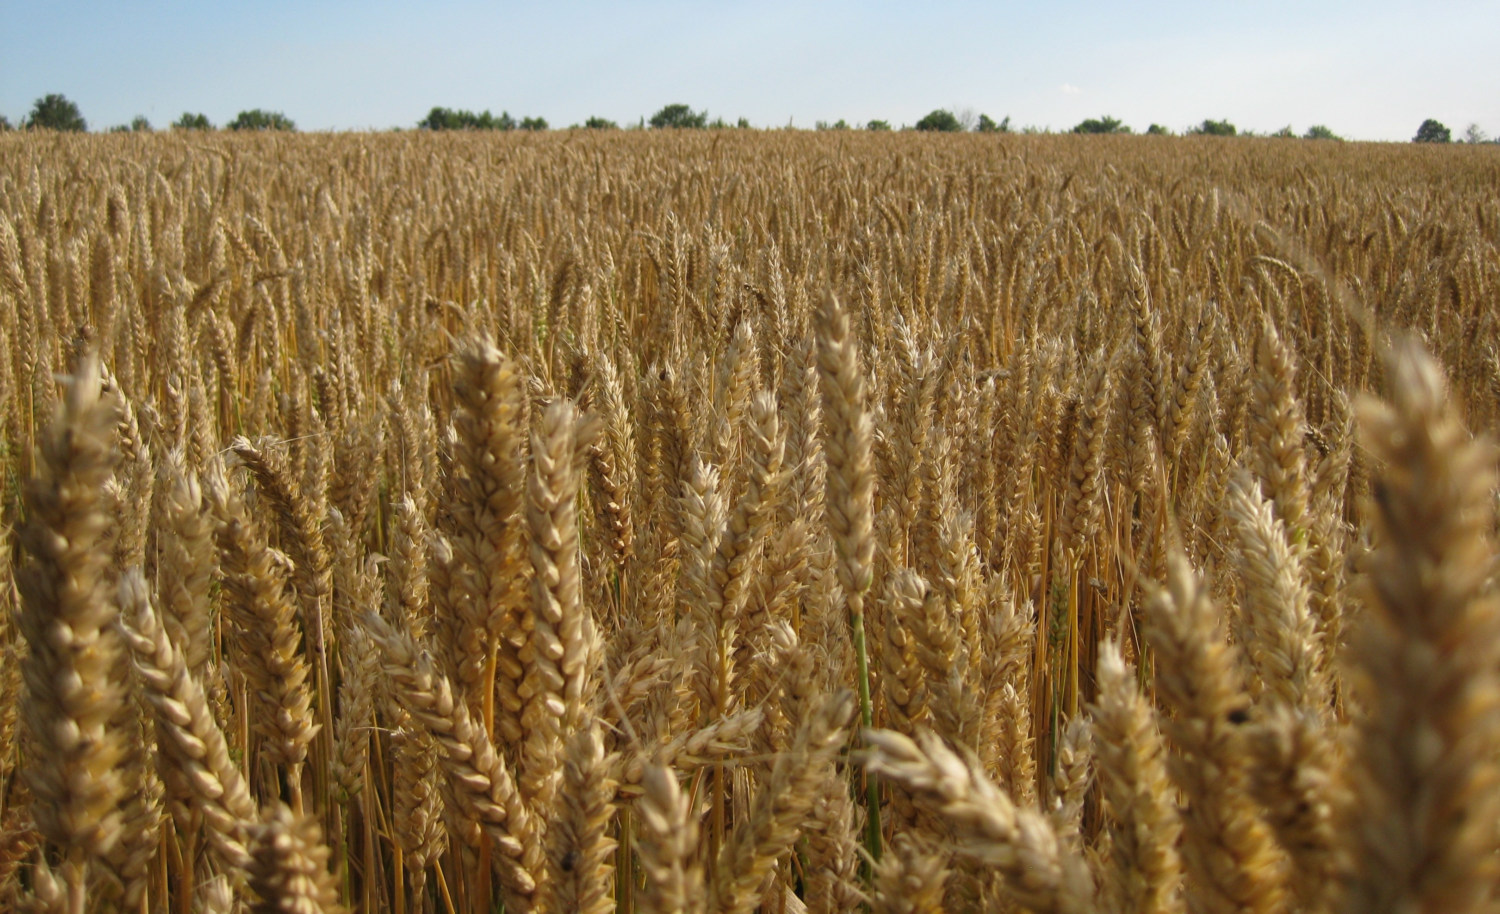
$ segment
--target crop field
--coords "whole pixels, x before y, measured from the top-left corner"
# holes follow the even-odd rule
[[[1500,160],[1496,149],[1253,139],[582,130],[539,134],[0,134],[0,909],[79,912],[1000,912],[1473,911],[1500,897],[1500,623],[1495,557],[1500,371]]]

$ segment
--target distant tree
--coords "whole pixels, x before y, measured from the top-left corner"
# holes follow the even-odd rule
[[[4,115],[0,115],[0,132],[6,132],[14,129],[8,119]]]
[[[956,115],[945,109],[936,109],[923,117],[915,125],[915,129],[920,131],[953,132],[961,131],[963,127]]]
[[[132,132],[151,132],[153,128],[149,120],[143,115],[136,115],[131,121],[129,127]]]
[[[1076,134],[1128,134],[1132,131],[1118,119],[1110,116],[1104,116],[1096,119],[1092,118],[1082,121],[1071,130]]]
[[[1330,128],[1324,125],[1315,125],[1310,127],[1303,135],[1303,139],[1316,140],[1324,140],[1340,141],[1344,140]]]
[[[213,130],[213,125],[205,114],[185,112],[171,124],[171,128],[183,130]]]
[[[1449,143],[1451,139],[1451,130],[1436,119],[1426,119],[1422,123],[1412,142],[1427,143]]]
[[[1237,136],[1237,131],[1234,125],[1226,120],[1216,120],[1206,119],[1199,125],[1191,129],[1190,133],[1194,135],[1219,136]]]
[[[1269,135],[1274,138],[1287,138],[1296,139],[1296,133],[1290,125],[1287,125],[1282,128]]]
[[[590,129],[618,129],[618,123],[598,116],[590,116],[584,123],[584,127]]]
[[[1146,135],[1159,136],[1168,136],[1172,135],[1171,130],[1162,125],[1153,122],[1146,130]]]
[[[885,120],[871,120],[866,124],[866,129],[870,131],[890,131],[892,128],[890,123]]]
[[[722,117],[717,117],[706,125],[707,129],[718,130],[729,129],[730,127],[729,123]]]
[[[535,117],[528,116],[523,118],[520,123],[520,129],[528,131],[544,131],[548,129],[548,123],[545,118],[539,116]]]
[[[986,114],[981,113],[978,117],[974,130],[981,133],[1011,133],[1009,115],[997,123]]]
[[[664,106],[650,118],[649,125],[653,128],[704,128],[707,123],[707,111],[695,112],[686,104],[675,103]]]
[[[227,126],[229,130],[242,131],[247,130],[254,131],[267,130],[296,131],[295,123],[281,112],[269,111],[259,108],[239,112],[236,116]]]
[[[751,127],[750,121],[744,117],[740,117],[737,122],[737,129],[750,129]]]
[[[471,111],[460,109],[450,109],[439,106],[433,108],[417,125],[420,129],[441,130],[511,130],[517,127],[515,120],[506,111],[496,118],[488,109],[477,114]]]
[[[459,129],[461,125],[460,120],[460,112],[440,106],[434,106],[427,115],[417,122],[418,128],[433,130]]]
[[[29,129],[45,129],[72,132],[82,132],[87,130],[87,124],[77,105],[63,95],[53,93],[36,100],[32,110],[24,124]]]
[[[1473,144],[1480,144],[1488,142],[1489,138],[1477,123],[1470,123],[1465,131],[1465,142]]]

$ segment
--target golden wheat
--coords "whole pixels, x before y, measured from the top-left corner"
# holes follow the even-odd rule
[[[1260,140],[625,131],[537,134],[0,136],[0,907],[44,911],[815,911],[1470,911],[1499,895],[1495,553],[1500,374],[1500,218],[1490,151]]]

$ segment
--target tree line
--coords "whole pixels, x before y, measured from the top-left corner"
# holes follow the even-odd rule
[[[21,129],[44,129],[65,132],[86,132],[88,125],[77,104],[61,94],[51,93],[36,100],[30,113],[20,122]],[[282,112],[257,108],[240,112],[223,127],[230,130],[274,130],[295,131],[296,124]],[[172,129],[191,130],[211,130],[217,128],[204,113],[185,112],[169,125]],[[109,128],[109,132],[141,132],[155,129],[144,115],[136,115],[128,125],[120,125]],[[8,119],[0,114],[0,130],[13,129]]]
[[[547,119],[539,116],[524,116],[518,120],[505,110],[497,116],[486,110],[479,112],[435,106],[415,126],[430,130],[509,130],[544,131],[550,129]],[[61,94],[51,93],[36,100],[30,113],[20,122],[20,128],[80,132],[89,129],[78,105]],[[936,109],[919,119],[910,129],[927,132],[1013,133],[1009,115],[997,122],[987,114]],[[661,129],[701,129],[750,128],[748,120],[741,117],[733,126],[722,118],[709,119],[707,110],[695,111],[688,104],[674,103],[661,108],[648,120],[643,117],[635,127]],[[257,108],[240,112],[223,127],[230,130],[296,130],[296,124],[282,112]],[[1081,121],[1069,131],[1074,134],[1129,135],[1135,132],[1118,118],[1106,115]],[[1182,132],[1187,135],[1214,136],[1254,136],[1250,131],[1240,131],[1228,120],[1206,119]],[[1420,143],[1453,143],[1452,131],[1438,120],[1424,119],[1412,141]],[[185,112],[169,126],[179,130],[211,130],[217,128],[204,113]],[[1313,125],[1300,135],[1302,139],[1340,141],[1344,139],[1327,126]],[[593,115],[570,129],[619,129],[618,122]],[[111,132],[148,131],[154,129],[146,117],[138,115],[128,124],[110,128]],[[1477,124],[1470,124],[1461,142],[1474,143],[1493,142]],[[889,120],[869,120],[861,128],[872,132],[893,130]],[[818,130],[856,129],[841,119],[832,123],[818,121],[815,125]],[[1145,131],[1145,135],[1173,135],[1175,131],[1154,122]],[[1266,136],[1295,139],[1299,135],[1289,125]],[[13,129],[9,120],[0,114],[0,131]],[[1018,132],[1029,133],[1051,132],[1027,126]]]

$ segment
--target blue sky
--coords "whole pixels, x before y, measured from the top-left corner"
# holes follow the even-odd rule
[[[1012,124],[1066,129],[1086,118],[1112,114],[1140,131],[1153,121],[1179,130],[1212,116],[1258,131],[1323,124],[1358,139],[1407,140],[1425,117],[1438,118],[1459,134],[1469,122],[1500,134],[1500,2],[1172,2],[1027,4],[962,2],[712,2],[561,0],[550,3],[425,2],[51,2],[0,0],[0,113],[17,123],[43,93],[61,92],[78,104],[94,130],[143,114],[160,127],[186,111],[202,111],[219,124],[254,106],[283,111],[305,130],[411,126],[435,105],[545,116],[554,127],[596,115],[630,123],[672,101],[761,126],[882,118],[900,126],[938,107],[1012,117]]]

